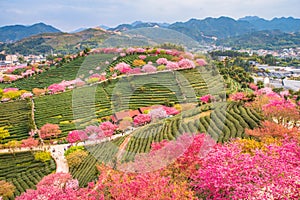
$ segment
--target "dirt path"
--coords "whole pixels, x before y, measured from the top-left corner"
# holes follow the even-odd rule
[[[35,147],[31,149],[26,147],[27,148],[18,148],[13,150],[9,149],[0,149],[0,153],[11,153],[15,152],[15,153],[19,152],[38,151],[46,151],[50,152],[52,156],[56,163],[56,172],[61,172],[68,173],[69,171],[69,167],[66,159],[64,155],[65,149],[66,151],[71,144],[61,144],[59,145],[46,145]],[[123,134],[120,134],[114,135],[110,138],[106,138],[97,140],[82,142],[81,142],[76,145],[80,146],[93,145],[101,143],[107,141],[113,140],[126,135],[129,135],[121,145],[118,154],[120,153],[120,157],[122,154],[122,150],[124,151],[130,139],[131,135],[130,134],[137,128],[133,128],[133,129],[127,131]]]
[[[60,172],[67,173],[69,172],[69,167],[66,159],[64,155],[65,150],[66,150],[69,145],[70,144],[63,144],[65,145],[60,145],[50,146],[50,151],[51,155],[55,161],[56,163],[56,173]]]
[[[119,149],[118,153],[116,155],[118,164],[119,163],[120,163],[122,157],[126,150],[125,150],[130,140],[132,135],[129,135],[123,142],[120,146]]]
[[[35,120],[35,104],[33,99],[31,99],[32,106],[31,107],[31,116],[32,120],[31,118],[34,127],[34,131],[37,131],[38,130]]]
[[[64,156],[64,152],[66,148],[70,145],[69,144],[66,144],[62,145],[54,145],[50,146],[46,145],[37,147],[31,149],[26,147],[27,148],[20,148],[12,150],[10,149],[2,149],[1,148],[0,153],[12,153],[34,151],[46,151],[50,152],[53,159],[55,160],[56,164],[56,172],[62,172],[67,173],[69,172],[69,168],[66,160]]]

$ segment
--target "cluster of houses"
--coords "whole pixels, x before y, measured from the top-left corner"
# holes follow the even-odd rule
[[[20,59],[21,57],[23,61],[27,63],[33,63],[31,64],[37,63],[41,63],[46,62],[46,57],[42,55],[33,55],[25,56],[19,55],[13,54],[15,55],[6,55],[2,57],[1,57],[0,61],[0,65],[1,67],[12,66],[20,65]]]
[[[255,66],[260,70],[257,72],[256,71],[257,76],[263,77],[267,77],[281,79],[292,77],[299,77],[300,75],[300,70],[299,68],[291,67],[270,66],[267,65],[259,65]]]
[[[265,86],[272,86],[278,88],[293,89],[291,90],[298,91],[300,88],[300,81],[292,80],[289,78],[296,77],[300,77],[300,69],[292,67],[283,67],[273,66],[259,65],[256,67],[260,70],[256,73],[256,77],[254,77],[255,81],[259,80],[264,82]]]
[[[237,50],[240,52],[246,52],[250,55],[257,54],[258,56],[262,56],[271,55],[275,57],[282,58],[293,58],[300,59],[300,47],[296,47],[298,48],[288,48],[276,50],[267,50],[263,49],[255,50],[247,49]]]
[[[257,76],[264,77],[274,78],[281,79],[293,77],[299,77],[300,75],[300,68],[292,67],[284,67],[276,66],[260,65],[256,65],[256,67],[260,70],[256,72]]]
[[[133,110],[117,112],[111,116],[111,119],[113,123],[117,124],[125,118],[132,118],[132,119],[138,115],[140,114],[144,114],[146,110],[147,111],[152,110],[152,109],[156,109],[161,107],[161,105],[152,105],[154,106],[144,107],[138,108],[137,110]]]

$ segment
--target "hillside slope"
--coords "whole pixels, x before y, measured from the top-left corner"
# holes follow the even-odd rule
[[[61,31],[53,27],[54,26],[47,25],[43,23],[38,23],[30,26],[19,25],[15,25],[9,26],[0,27],[0,42],[14,42],[30,36],[36,35],[44,33],[57,33],[61,32]]]
[[[270,50],[274,49],[287,48],[296,47],[300,45],[300,32],[292,33],[285,33],[278,30],[273,30],[275,31],[261,31],[250,33],[243,35],[235,37],[223,39],[217,41],[217,45],[221,45],[228,46],[232,47],[236,49],[246,48],[257,49],[270,49]]]
[[[102,29],[91,28],[80,32],[71,34],[72,33],[47,33],[29,37],[21,40],[14,43],[8,44],[0,44],[0,50],[5,50],[7,54],[12,54],[19,53],[23,55],[33,54],[37,54],[50,53],[52,49],[54,53],[64,53],[62,54],[76,53],[81,50],[85,49],[87,47],[93,48],[97,47],[108,37],[114,33],[108,32]]]

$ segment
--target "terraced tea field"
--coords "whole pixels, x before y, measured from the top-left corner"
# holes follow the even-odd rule
[[[106,163],[107,164],[113,165],[115,163],[111,163],[115,161],[116,161],[116,155],[119,150],[119,146],[120,146],[127,136],[124,136],[109,142],[106,142],[92,146],[86,146],[84,147],[88,150],[89,154],[81,164],[76,167],[72,167],[70,168],[70,172],[74,178],[78,179],[80,186],[86,186],[88,182],[92,181],[97,180],[98,176],[99,176],[99,172],[96,167],[96,164]]]
[[[12,140],[20,140],[25,139],[28,137],[28,133],[31,129],[32,127],[31,112],[31,106],[29,102],[27,101],[14,101],[16,102],[1,103],[0,106],[0,128],[3,128],[4,130],[8,130],[10,136],[5,138],[0,141],[0,143],[4,144],[5,143]]]
[[[162,120],[142,127],[133,132],[125,149],[119,161],[124,162],[133,161],[135,156],[140,153],[146,153],[150,151],[151,145],[154,142],[159,142],[165,139],[168,140],[173,140],[184,133],[207,133],[218,142],[222,143],[228,141],[229,139],[238,137],[243,138],[249,137],[245,133],[245,128],[250,128],[252,129],[260,124],[261,116],[254,111],[239,104],[239,103],[232,102],[227,104],[223,103],[217,105],[213,107],[210,105],[204,105],[191,110],[185,111],[180,115]],[[97,163],[106,163],[113,167],[116,165],[117,159],[117,152],[120,151],[120,146],[127,136],[125,136],[114,140],[116,141],[103,143],[93,146],[86,146],[87,150],[90,152],[89,155],[80,166],[71,169],[71,173],[79,180],[81,185],[86,185],[88,182],[96,179],[98,172],[95,167]]]
[[[45,176],[55,171],[56,167],[54,160],[51,160],[45,163],[40,161],[36,161],[32,153],[28,152],[21,152],[23,153],[7,154],[0,154],[0,180],[5,180],[9,182],[13,183],[16,188],[14,193],[14,197],[9,199],[14,199],[15,196],[17,196],[26,191],[26,189],[34,189],[36,184]]]
[[[173,118],[166,119],[158,123],[145,126],[134,132],[126,148],[126,152],[121,160],[124,162],[132,161],[137,153],[141,153],[150,152],[151,142],[158,142],[164,140],[172,140],[184,133],[208,133],[216,142],[225,142],[232,138],[238,137],[242,138],[249,137],[244,133],[245,128],[250,128],[252,129],[256,127],[260,124],[261,117],[255,111],[237,104],[238,103],[230,103],[227,105],[225,104],[217,106],[212,112],[207,112],[207,109],[199,108],[183,113],[182,116],[177,116]],[[192,117],[192,121],[188,119]]]
[[[77,78],[81,75],[88,76],[90,70],[94,70],[95,72],[100,73],[104,71],[106,66],[105,61],[112,61],[112,58],[116,55],[112,54],[97,54],[84,57],[79,57],[69,63],[67,63],[60,67],[53,67],[46,71],[40,74],[32,76],[28,78],[19,80],[14,82],[10,84],[0,84],[0,88],[5,88],[14,87],[30,91],[34,88],[46,88],[52,84],[59,83],[64,80],[68,81],[69,80],[73,80]],[[100,65],[100,69],[96,71],[95,68]]]
[[[147,106],[160,104],[193,102],[197,102],[196,94],[205,94],[207,91],[204,80],[200,86],[195,84],[195,88],[183,81],[178,82],[175,77],[178,73],[168,72],[161,73],[123,77],[117,79],[113,79],[107,82],[92,86],[88,86],[71,91],[58,94],[40,97],[35,99],[35,117],[36,123],[39,128],[47,123],[58,124],[63,132],[62,136],[65,136],[68,132],[76,127],[84,127],[89,124],[93,124],[102,118],[111,115],[116,112],[128,109],[136,109]],[[201,77],[197,74],[197,70],[185,70],[190,72],[183,71],[179,73],[182,77],[189,76],[191,72],[196,76],[195,81],[201,82]],[[188,92],[191,93],[190,97]]]

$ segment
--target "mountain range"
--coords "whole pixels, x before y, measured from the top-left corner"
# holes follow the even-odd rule
[[[88,47],[95,48],[102,44],[104,40],[114,34],[112,32],[106,31],[100,28],[91,28],[75,33],[65,33],[61,32],[55,33],[47,33],[31,36],[15,42],[13,43],[4,43],[0,44],[0,51],[4,50],[8,54],[12,54],[19,53],[23,55],[34,54],[48,54],[52,51],[55,53],[60,53],[65,54],[76,53],[80,50],[82,50]]]
[[[33,35],[36,35],[44,33],[57,33],[61,32],[61,31],[53,27],[54,26],[47,25],[43,23],[39,23],[29,26],[19,25],[15,25],[0,27],[0,42],[7,42],[5,43],[14,42],[20,40],[24,38],[29,37]]]
[[[130,24],[121,24],[116,27],[112,28],[102,25],[97,28],[88,29],[84,28],[79,29],[71,33],[64,33],[52,26],[41,23],[35,24],[31,26],[25,26],[19,25],[0,27],[0,42],[7,43],[0,45],[0,51],[3,49],[10,53],[20,52],[21,48],[36,50],[31,48],[37,45],[37,49],[43,49],[37,52],[46,52],[50,49],[59,52],[70,52],[77,49],[78,46],[86,46],[90,44],[93,48],[102,42],[104,38],[124,32],[141,29],[141,28],[158,27],[179,32],[188,36],[198,42],[208,44],[228,45],[238,48],[242,48],[246,47],[253,48],[258,48],[262,46],[273,48],[292,45],[299,45],[300,19],[296,19],[292,17],[273,18],[272,20],[268,20],[255,16],[247,16],[237,20],[227,17],[212,18],[210,17],[203,19],[191,19],[185,22],[176,22],[172,24],[164,23],[148,22],[136,21]]]
[[[239,21],[246,21],[250,23],[254,28],[256,30],[260,30],[258,31],[265,30],[276,30],[276,29],[280,30],[284,32],[296,32],[300,31],[300,19],[296,19],[291,17],[285,18],[284,17],[280,18],[274,18],[271,20],[266,20],[262,18],[260,18],[256,16],[249,16],[239,19]]]
[[[272,50],[286,48],[292,48],[299,47],[300,45],[300,32],[291,33],[283,32],[277,29],[275,30],[268,30],[258,31],[241,35],[234,37],[227,38],[216,41],[216,45],[220,45],[229,47],[233,47],[235,49],[243,49],[247,48],[256,49],[265,49]]]

